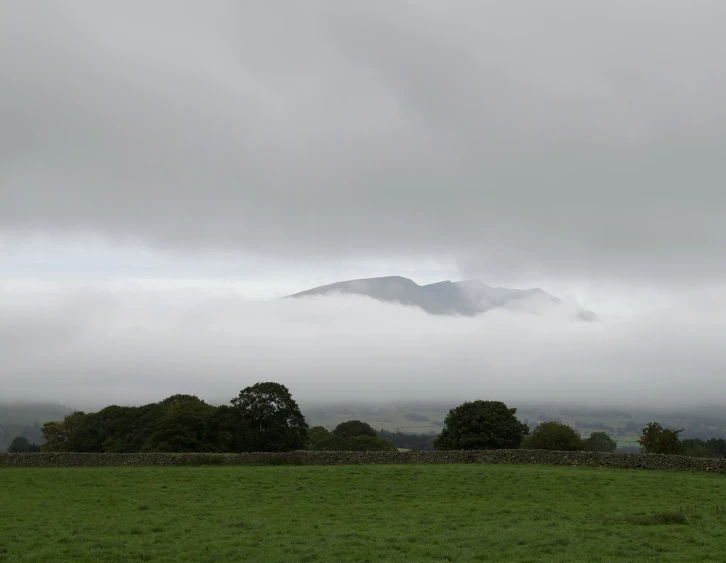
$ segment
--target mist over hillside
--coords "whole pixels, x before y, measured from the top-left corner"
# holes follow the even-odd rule
[[[646,406],[627,406],[592,402],[568,403],[514,400],[507,405],[517,409],[516,417],[533,429],[540,423],[554,421],[568,424],[584,437],[593,432],[604,432],[613,438],[622,451],[641,451],[637,439],[648,422],[656,421],[666,427],[685,429],[680,437],[687,439],[698,438],[703,440],[726,438],[726,414],[721,407],[704,405],[689,409],[668,408],[655,410]],[[360,402],[350,400],[333,402],[304,401],[299,405],[309,426],[321,426],[329,430],[348,420],[362,420],[379,431],[429,437],[423,449],[431,449],[433,437],[441,432],[450,409],[459,405],[460,401],[376,401]],[[0,452],[5,451],[13,438],[21,435],[37,445],[46,442],[40,428],[44,423],[61,420],[73,411],[96,412],[111,405],[100,402],[79,404],[72,407],[48,403],[7,403],[0,401]],[[211,406],[228,405],[229,399],[204,397]],[[115,401],[119,407],[140,406],[122,401]],[[151,400],[158,403],[167,398],[161,395]],[[485,396],[473,396],[468,399],[479,399]]]
[[[362,295],[384,302],[390,302],[419,307],[428,313],[438,315],[460,315],[470,317],[498,308],[536,312],[540,312],[543,306],[564,304],[561,299],[551,295],[539,288],[525,289],[514,289],[490,286],[479,280],[467,280],[458,282],[444,281],[423,285],[419,285],[410,279],[399,276],[390,276],[344,281],[314,288],[288,296],[294,298],[343,294]],[[596,319],[595,313],[575,306],[572,314],[580,320],[591,321]]]
[[[21,288],[0,293],[0,339],[3,343],[3,399],[53,400],[80,406],[86,404],[143,403],[176,393],[232,398],[241,388],[259,381],[277,381],[288,386],[300,401],[381,400],[463,400],[494,397],[509,402],[529,400],[585,401],[685,408],[724,396],[722,349],[726,304],[713,300],[686,303],[678,309],[637,316],[605,317],[593,323],[571,320],[568,309],[557,303],[543,315],[500,306],[475,316],[432,315],[417,307],[350,294],[257,302],[243,301],[233,292],[214,294],[203,291],[176,290],[160,293],[142,289],[84,292],[60,289],[28,290]]]

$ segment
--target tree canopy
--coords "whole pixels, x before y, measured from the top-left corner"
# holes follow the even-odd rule
[[[128,453],[146,451],[191,452],[288,451],[305,447],[307,424],[298,406],[285,386],[269,382],[256,384],[242,390],[228,405],[212,406],[193,395],[174,395],[160,402],[134,407],[112,405],[94,413],[74,412],[61,421],[46,423],[42,429],[46,443],[41,447],[45,451]]]
[[[726,457],[726,440],[714,438],[706,440],[696,438],[694,439],[685,439],[681,441],[683,452],[686,455],[694,457]]]
[[[369,436],[376,437],[377,435],[376,431],[367,423],[359,420],[350,420],[337,425],[333,432],[335,436],[347,438],[347,437],[360,436]]]
[[[247,451],[289,451],[303,448],[307,437],[308,424],[286,386],[272,382],[265,382],[244,388],[238,396],[231,401],[233,416],[239,420],[245,428],[246,433],[245,440]]]
[[[14,438],[10,444],[7,451],[10,453],[28,453],[40,451],[40,449],[36,444],[32,443],[24,436],[19,436]]]
[[[332,433],[320,426],[313,427],[308,432],[308,449],[316,451],[398,451],[391,441],[378,437],[375,432],[368,424],[357,420],[353,420],[339,424]],[[374,431],[371,436],[370,430]]]
[[[216,445],[209,438],[209,422],[212,416],[216,413],[217,409],[194,396],[175,396],[174,400],[161,402],[167,407],[159,418],[156,425],[156,430],[149,439],[146,448],[154,451],[185,452],[192,452],[215,451]]]
[[[615,452],[617,448],[617,444],[606,432],[594,432],[583,442],[585,451],[608,452]]]
[[[683,453],[683,447],[679,438],[679,434],[684,430],[679,430],[664,428],[657,422],[649,422],[643,430],[641,436],[638,441],[644,453],[675,454],[679,454]]]
[[[521,423],[516,417],[516,408],[508,408],[503,402],[478,400],[471,402],[466,402],[450,411],[445,419],[445,426],[439,436],[434,443],[434,447],[438,450],[510,449],[519,447],[522,440],[529,430],[526,424]]]
[[[533,449],[569,451],[576,451],[584,449],[583,441],[577,431],[565,424],[553,421],[540,423],[522,443],[522,448]]]

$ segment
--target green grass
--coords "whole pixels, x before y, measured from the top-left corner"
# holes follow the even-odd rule
[[[241,561],[272,562],[419,561],[423,562],[512,561],[522,562],[601,561],[723,561],[726,539],[725,475],[627,470],[472,464],[437,466],[231,467],[40,469],[0,469],[0,562],[226,562]]]

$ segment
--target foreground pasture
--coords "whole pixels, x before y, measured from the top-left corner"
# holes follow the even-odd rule
[[[723,562],[726,536],[726,475],[586,468],[470,464],[425,466],[227,467],[23,469],[0,469],[0,562],[63,562],[188,561],[213,563],[229,561],[281,562],[480,561],[706,561]]]

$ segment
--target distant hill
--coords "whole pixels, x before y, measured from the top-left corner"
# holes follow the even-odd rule
[[[528,289],[513,289],[498,287],[492,287],[479,280],[470,280],[458,282],[444,281],[422,286],[407,278],[398,276],[391,276],[345,281],[339,282],[311,289],[289,296],[295,298],[320,295],[351,294],[367,296],[383,302],[392,302],[419,307],[430,314],[441,315],[459,315],[471,317],[496,308],[519,308],[561,303],[562,300],[538,288]],[[580,309],[577,313],[579,320],[593,321],[596,316],[590,311]]]

